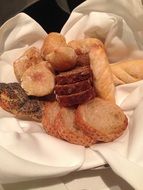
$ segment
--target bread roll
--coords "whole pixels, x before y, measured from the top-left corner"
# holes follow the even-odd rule
[[[64,37],[64,35],[63,37],[60,33],[54,32],[52,32],[48,34],[44,40],[41,50],[41,54],[44,59],[46,60],[46,57],[47,55],[60,47],[67,46],[66,41]]]
[[[81,66],[88,65],[89,65],[90,61],[89,60],[89,53],[92,47],[96,45],[101,46],[103,48],[104,45],[103,44],[99,39],[95,38],[84,38],[86,39],[74,40],[70,41],[68,44],[68,46],[73,48],[75,51],[77,55],[77,64]]]

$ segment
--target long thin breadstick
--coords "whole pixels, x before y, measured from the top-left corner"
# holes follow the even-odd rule
[[[90,66],[92,70],[93,74],[93,78],[94,84],[96,91],[97,94],[100,98],[111,101],[111,102],[115,102],[115,87],[113,82],[113,78],[110,66],[108,60],[108,59],[105,52],[103,48],[99,46],[94,46],[91,50],[89,54],[90,62]]]
[[[113,75],[114,84],[117,86],[118,85],[130,83],[132,83],[143,79],[143,60],[127,60],[129,61],[124,61],[116,63],[110,65]]]

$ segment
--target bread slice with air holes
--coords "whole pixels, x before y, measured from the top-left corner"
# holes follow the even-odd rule
[[[54,124],[55,120],[56,117],[60,110],[60,107],[58,102],[56,101],[52,102],[47,102],[44,106],[42,118],[42,126],[46,133],[50,135],[55,137],[60,138],[60,136],[57,130],[57,129]]]
[[[96,139],[89,136],[81,130],[79,129],[77,129],[77,127],[75,123],[75,109],[65,108],[63,107],[58,114],[55,121],[55,129],[56,127],[61,138],[73,144],[81,145],[86,147],[90,147],[89,146],[96,143]]]
[[[97,139],[97,141],[105,142],[109,142],[112,141],[118,137],[123,133],[127,126],[128,122],[127,118],[123,111],[117,105],[104,100],[99,98],[94,98],[94,99],[84,104],[78,106],[75,117],[76,123],[79,129],[83,130],[84,132],[93,138]]]

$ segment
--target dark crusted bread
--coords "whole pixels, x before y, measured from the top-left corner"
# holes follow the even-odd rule
[[[95,96],[95,92],[93,87],[90,88],[90,89],[83,91],[82,92],[69,95],[64,95],[58,96],[58,95],[56,96],[57,100],[60,104],[61,105],[66,107],[79,105],[80,104],[85,103],[85,102],[90,100],[94,98]]]
[[[86,66],[82,67],[78,67],[70,71],[64,72],[62,72],[56,76],[55,81],[56,79],[56,84],[60,85],[69,84],[75,83],[81,81],[89,79],[91,76],[92,78],[92,72],[89,66]]]
[[[92,87],[92,80],[91,78],[89,79],[82,81],[71,84],[59,85],[55,85],[55,93],[58,95],[68,95],[82,92],[83,91],[87,90]]]

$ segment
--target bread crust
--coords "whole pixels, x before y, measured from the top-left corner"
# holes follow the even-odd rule
[[[96,139],[89,136],[85,133],[79,129],[76,128],[75,121],[74,122],[75,116],[75,110],[67,108],[61,108],[61,109],[56,118],[55,123],[55,128],[59,129],[58,130],[58,132],[62,139],[63,139],[73,144],[81,145],[86,147],[90,147],[89,146],[96,143]],[[67,120],[68,118],[68,124],[66,120]]]
[[[56,76],[55,81],[56,79],[56,84],[60,85],[71,84],[85,80],[86,80],[92,77],[92,73],[90,68],[89,66],[85,66],[83,67],[78,67],[70,71],[64,72],[61,73]]]
[[[91,88],[85,91],[83,91],[79,93],[68,95],[56,96],[57,100],[61,105],[66,107],[75,106],[83,103],[90,100],[95,97],[95,91],[93,87],[91,87]]]
[[[113,73],[113,77],[114,83],[116,86],[119,85],[130,83],[132,83],[143,79],[143,71],[142,73],[143,67],[143,60],[141,59],[139,60],[129,60],[118,62],[119,63],[114,63],[110,65],[112,73]]]
[[[89,54],[90,62],[90,66],[93,73],[93,81],[97,94],[97,96],[105,100],[107,100],[115,103],[115,88],[113,80],[113,78],[110,66],[108,60],[107,56],[104,49],[102,47],[98,46],[92,48]]]
[[[57,101],[53,101],[55,102],[47,102],[44,106],[42,118],[42,126],[46,133],[52,136],[59,138],[61,138],[59,134],[56,126],[55,125],[55,120],[60,110],[60,107]]]
[[[82,81],[71,84],[61,85],[55,85],[55,93],[58,95],[68,95],[77,93],[87,90],[92,87],[92,80],[91,78],[83,81]]]
[[[118,106],[107,101],[105,101],[99,98],[95,98],[89,102],[82,105],[79,105],[76,111],[76,115],[75,118],[77,126],[87,134],[92,137],[97,139],[97,141],[105,142],[109,142],[114,140],[118,137],[122,135],[127,126],[128,122],[127,118],[123,112]],[[92,121],[91,123],[91,119],[92,117]]]

